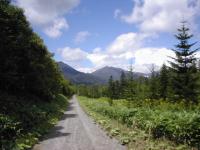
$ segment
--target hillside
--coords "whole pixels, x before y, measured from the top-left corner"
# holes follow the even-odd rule
[[[122,72],[124,72],[127,76],[129,75],[129,71],[126,71],[120,68],[105,66],[107,67],[100,68],[102,69],[97,70],[91,74],[93,75],[100,78],[100,79],[108,81],[111,75],[112,75],[114,80],[119,80]],[[138,72],[134,72],[133,74],[135,79],[136,78],[137,78],[141,76],[148,76],[148,74],[146,74]]]
[[[91,74],[80,72],[76,70],[70,66],[62,62],[58,62],[58,64],[61,70],[64,75],[65,78],[70,80],[72,83],[79,84],[84,84],[88,85],[93,84],[104,84],[107,82]]]

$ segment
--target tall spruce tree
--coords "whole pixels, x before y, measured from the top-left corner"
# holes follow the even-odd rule
[[[123,70],[120,77],[120,98],[125,98],[125,90],[127,85],[126,76]]]
[[[197,43],[189,43],[189,40],[194,36],[191,34],[189,34],[189,28],[187,28],[185,24],[187,22],[183,21],[182,24],[181,28],[178,29],[178,34],[174,37],[180,42],[177,44],[175,49],[172,50],[176,53],[176,57],[171,57],[174,61],[170,61],[171,67],[170,67],[174,75],[173,78],[173,87],[176,99],[183,99],[187,102],[193,102],[197,103],[197,94],[198,96],[197,90],[198,86],[197,85],[197,80],[198,80],[196,72],[197,72],[196,64],[195,51],[196,53],[199,49],[199,48],[192,50],[192,46],[193,46]]]
[[[169,81],[168,76],[168,72],[167,67],[164,63],[162,67],[161,67],[159,79],[160,85],[159,84],[159,89],[160,97],[164,99],[165,100],[167,96],[168,86],[168,81],[169,83],[168,79]]]
[[[159,87],[158,89],[158,83],[159,79],[158,78],[158,74],[155,70],[155,66],[153,63],[150,68],[151,75],[149,81],[149,95],[150,99],[158,99],[159,95],[158,91]]]
[[[114,85],[114,97],[115,99],[119,99],[120,97],[120,85],[118,80],[117,80],[113,83]]]
[[[108,90],[109,104],[112,105],[113,103],[113,101],[115,92],[115,88],[113,78],[111,75],[108,82]]]
[[[136,89],[133,73],[133,68],[131,63],[130,68],[127,82],[127,86],[125,90],[125,96],[128,101],[128,107],[130,107],[130,103],[135,99],[136,93]]]

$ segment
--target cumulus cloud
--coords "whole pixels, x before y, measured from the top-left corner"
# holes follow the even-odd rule
[[[117,55],[114,53],[109,53],[106,51],[104,51],[96,53],[94,52],[90,54],[88,54],[88,58],[92,63],[96,69],[106,66],[111,66],[123,68],[123,69],[128,70],[130,65],[131,60],[134,60],[133,67],[134,67],[134,71],[138,72],[142,72],[145,73],[149,72],[149,66],[153,64],[159,68],[160,67],[165,63],[168,64],[169,57],[174,57],[174,53],[172,50],[165,48],[154,48],[149,47],[147,48],[141,48],[130,51],[128,51],[119,55]]]
[[[165,0],[167,1],[161,0],[134,0],[134,6],[131,13],[127,15],[121,15],[121,19],[125,22],[129,23],[130,24],[137,24],[142,32],[169,32],[173,31],[180,25],[180,21],[184,20],[183,19],[183,18],[188,21],[192,24],[193,28],[195,28],[195,18],[198,14],[199,16],[200,1],[198,0]]]
[[[81,31],[82,32],[78,32],[76,35],[75,40],[74,38],[75,43],[82,43],[82,42],[86,41],[87,38],[91,35],[90,32],[86,31]]]
[[[64,18],[62,18],[54,20],[53,25],[48,27],[44,29],[44,32],[50,37],[55,38],[61,36],[63,28],[64,29],[68,29],[69,27],[69,26],[67,22]]]
[[[83,50],[79,48],[75,48],[66,47],[58,49],[58,52],[63,60],[66,62],[79,62],[84,61],[87,57],[88,53]]]
[[[148,72],[149,70],[149,65],[153,64],[159,68],[160,67],[165,63],[168,65],[168,61],[171,59],[168,57],[175,57],[175,55],[173,51],[169,49],[165,48],[154,48],[149,47],[147,48],[143,48],[139,49],[135,52],[134,59],[135,57],[135,62],[134,67],[135,65],[135,70],[139,71],[140,72]]]
[[[139,34],[131,32],[129,33],[127,33],[119,35],[107,48],[107,50],[109,53],[116,54],[121,54],[128,51],[133,51],[138,48],[142,45],[142,42],[145,37],[145,35],[143,34]]]
[[[66,19],[62,16],[68,13],[73,9],[79,4],[80,0],[16,0],[15,3],[18,6],[24,9],[25,13],[25,14],[30,22],[34,25],[41,27],[50,37],[55,37],[60,36],[63,29],[67,29],[68,27],[68,25]],[[58,22],[54,21],[56,20],[60,20]]]
[[[148,65],[154,64],[159,67],[161,67],[163,63],[167,63],[167,60],[169,60],[168,56],[174,56],[174,55],[173,51],[165,48],[156,48],[150,47],[146,48],[142,45],[148,36],[142,34],[130,32],[125,34],[120,35],[104,50],[97,48],[87,55],[87,57],[92,63],[96,69],[106,66],[111,66],[118,67],[122,68],[126,70],[129,68],[131,60],[134,60],[134,70],[138,72],[147,72],[149,71],[148,67],[150,66]]]

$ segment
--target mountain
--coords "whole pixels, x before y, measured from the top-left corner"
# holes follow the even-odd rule
[[[105,66],[107,67],[104,67],[100,69],[95,71],[96,72],[90,73],[93,75],[103,80],[109,81],[108,80],[112,74],[113,79],[115,80],[119,80],[121,75],[121,74],[124,70],[120,68],[111,67]]]
[[[94,76],[91,74],[80,72],[76,70],[70,66],[62,62],[58,62],[59,67],[63,74],[65,78],[69,80],[73,83],[78,84],[88,84],[86,85],[95,84],[104,84],[107,82],[103,80],[95,76]]]
[[[120,68],[111,67],[105,66],[107,67],[104,67],[100,69],[95,71],[96,72],[90,73],[93,75],[103,80],[108,81],[111,75],[112,75],[112,76],[114,80],[119,80],[122,72],[123,72],[128,76],[130,72],[128,71],[126,71]],[[137,78],[142,76],[144,77],[149,75],[147,74],[146,74],[138,72],[134,72],[133,74],[134,78]]]
[[[127,76],[129,73],[129,71],[126,71],[120,68],[110,67],[107,66],[97,70],[95,72],[91,73],[84,73],[76,70],[70,66],[62,62],[58,62],[58,64],[60,68],[63,73],[65,78],[69,80],[73,83],[78,84],[85,84],[89,85],[98,84],[106,84],[112,74],[114,80],[119,80],[122,72],[123,70]],[[148,76],[147,74],[136,72],[134,72],[134,78],[137,78],[143,76]]]

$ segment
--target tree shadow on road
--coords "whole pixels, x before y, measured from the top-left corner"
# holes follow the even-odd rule
[[[43,137],[42,141],[48,140],[54,138],[56,138],[65,136],[69,136],[71,134],[69,133],[62,132],[63,127],[61,126],[56,126],[54,127],[50,130],[49,134],[47,134],[47,135]]]
[[[67,107],[67,111],[70,111],[74,109],[74,106],[72,106],[73,104],[74,103],[70,101]]]
[[[56,138],[67,136],[68,136],[72,133],[66,133],[63,131],[61,131],[65,128],[59,125],[56,125],[56,126],[49,130],[49,132],[41,138],[40,143],[47,140],[51,139]],[[65,114],[64,113],[60,119],[60,121],[64,120],[68,118],[74,118],[78,115],[76,114],[71,114],[67,113],[67,112],[72,110],[75,108],[71,105],[73,105],[73,102],[69,102],[67,109],[67,111]]]
[[[64,120],[68,118],[76,118],[77,114],[64,114],[61,118],[60,120]]]

